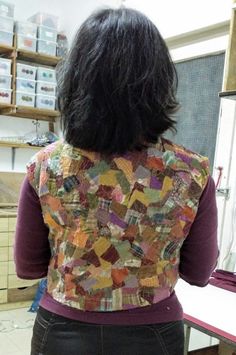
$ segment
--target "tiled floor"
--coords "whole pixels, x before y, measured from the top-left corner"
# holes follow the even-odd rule
[[[30,345],[32,333],[32,329],[35,317],[35,313],[28,312],[28,308],[23,308],[7,311],[0,311],[0,355],[30,355]]]

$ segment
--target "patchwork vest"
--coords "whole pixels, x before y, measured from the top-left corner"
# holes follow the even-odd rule
[[[151,305],[169,297],[178,279],[178,270],[181,247],[189,232],[197,212],[200,197],[207,182],[209,174],[209,166],[208,159],[202,156],[162,138],[158,145],[150,145],[141,152],[129,152],[121,156],[113,155],[109,157],[75,148],[60,141],[50,145],[36,154],[27,166],[29,180],[39,196],[44,220],[49,229],[49,237],[51,256],[48,272],[48,293],[60,303],[85,311],[116,311]]]

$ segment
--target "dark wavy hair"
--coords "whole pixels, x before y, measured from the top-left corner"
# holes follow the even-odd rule
[[[93,14],[83,23],[75,37],[72,47],[66,59],[59,69],[58,78],[58,101],[65,141],[75,147],[107,154],[116,153],[123,153],[129,150],[140,149],[148,143],[156,143],[160,135],[168,129],[175,129],[175,121],[172,116],[178,106],[175,96],[177,87],[177,75],[167,47],[157,28],[146,16],[135,10],[126,8],[101,10]]]

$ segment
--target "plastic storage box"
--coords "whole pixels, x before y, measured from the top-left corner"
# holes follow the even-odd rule
[[[11,73],[11,63],[12,61],[10,59],[0,58],[0,74],[3,75],[10,75]]]
[[[36,107],[39,108],[53,110],[55,109],[55,104],[56,98],[52,96],[42,95],[40,94],[36,94]]]
[[[0,0],[0,15],[3,16],[10,17],[14,17],[14,5],[5,1],[2,1]]]
[[[37,52],[51,56],[55,56],[56,54],[56,46],[57,46],[56,42],[47,41],[39,39],[37,41]]]
[[[55,71],[54,69],[50,69],[43,67],[38,67],[37,70],[37,76],[36,76],[38,81],[45,81],[49,82],[56,83],[56,78]]]
[[[68,49],[68,40],[65,34],[61,33],[58,33],[57,38],[57,56],[59,57],[63,57],[67,55]]]
[[[47,27],[54,28],[56,31],[58,27],[58,17],[50,14],[39,12],[37,13],[28,19],[30,21],[39,25],[45,26]]]
[[[56,84],[54,83],[47,82],[37,81],[36,88],[36,92],[37,94],[41,94],[51,96],[55,96],[56,94]]]
[[[0,88],[0,103],[4,103],[9,104],[11,103],[12,90],[10,89],[8,89]]]
[[[14,19],[12,18],[7,17],[3,16],[0,16],[0,30],[9,32],[13,32],[14,24]]]
[[[23,78],[16,78],[16,90],[22,92],[33,93],[33,94],[35,93],[36,81]]]
[[[9,89],[11,89],[11,85],[12,75],[0,75],[0,88]]]
[[[16,68],[16,73],[17,77],[22,78],[28,79],[31,80],[35,80],[36,76],[36,73],[37,67],[31,66],[32,65],[28,65],[21,63],[17,63]]]
[[[20,49],[36,52],[36,41],[38,41],[34,38],[32,38],[24,36],[18,34],[17,37],[17,48]]]
[[[29,22],[25,22],[17,21],[15,24],[15,32],[18,34],[28,37],[36,38],[37,36],[37,25],[33,23]]]
[[[57,30],[54,29],[49,27],[43,26],[38,26],[38,39],[39,39],[47,41],[56,42],[57,40]]]
[[[34,107],[35,101],[35,94],[33,94],[22,92],[17,91],[16,94],[16,104],[19,106],[27,106]]]
[[[13,40],[13,32],[1,31],[0,29],[0,44],[11,46],[12,46]]]

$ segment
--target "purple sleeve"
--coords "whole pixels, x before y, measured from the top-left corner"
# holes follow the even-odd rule
[[[50,250],[48,238],[48,229],[44,223],[42,213],[41,207],[38,196],[26,177],[23,182],[21,189],[18,207],[17,221],[14,248],[14,257],[16,268],[17,277],[24,279],[36,279],[41,278],[47,275],[47,271],[50,258]]]
[[[217,212],[215,188],[215,184],[213,179],[210,177],[201,197],[196,217],[191,227],[190,231],[181,248],[179,269],[180,277],[190,284],[202,287],[208,283],[211,274],[216,266],[218,254],[217,235]]]

